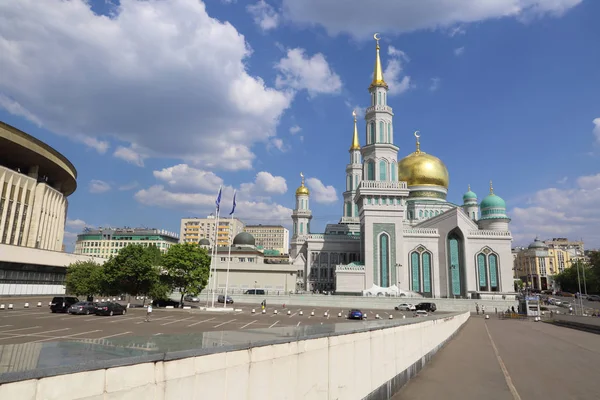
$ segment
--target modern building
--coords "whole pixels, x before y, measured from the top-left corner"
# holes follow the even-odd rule
[[[10,125],[0,122],[0,243],[41,249],[58,251],[62,250],[65,220],[68,204],[67,197],[76,190],[77,171],[68,159],[45,143]]]
[[[480,202],[471,188],[464,194],[462,206],[448,201],[449,173],[444,161],[421,150],[420,135],[415,131],[416,150],[398,160],[399,147],[394,143],[408,139],[394,130],[393,111],[387,102],[388,86],[384,79],[380,57],[380,47],[377,41],[373,79],[369,87],[370,105],[365,111],[365,145],[361,145],[355,116],[345,180],[344,202],[340,223],[327,225],[324,233],[312,233],[311,224],[310,193],[303,180],[296,192],[296,204],[292,214],[293,227],[290,255],[298,268],[299,288],[307,290],[334,290],[339,293],[357,293],[387,288],[429,297],[474,298],[514,297],[512,242],[505,202],[495,191],[490,181],[489,194]]]
[[[296,291],[297,268],[291,264],[289,258],[275,262],[269,262],[269,258],[265,256],[264,252],[257,247],[255,238],[247,232],[242,232],[235,236],[232,246],[218,246],[215,260],[216,274],[212,276],[209,285],[213,285],[213,279],[216,279],[216,288],[219,293],[223,293],[228,283],[228,294],[242,293],[250,289],[263,289],[268,293],[282,293]],[[199,244],[211,251],[210,245],[207,239],[202,239]],[[229,279],[227,282],[227,273],[229,269]]]
[[[64,253],[63,241],[66,216],[68,205],[67,197],[75,191],[77,174],[76,169],[68,159],[53,148],[24,132],[4,122],[0,122],[0,295],[49,295],[65,293],[64,283],[67,266],[74,262],[90,260],[102,263],[103,259]]]
[[[171,246],[179,242],[179,236],[175,233],[153,228],[107,228],[91,229],[87,228],[84,232],[78,235],[75,247],[75,254],[82,254],[107,259],[118,254],[121,249],[132,244],[140,244],[144,246],[155,246],[165,253]]]
[[[183,243],[197,243],[204,238],[208,240],[212,243],[215,239],[215,229],[217,229],[217,220],[215,216],[211,214],[205,218],[185,218],[181,219],[180,232],[180,241]],[[237,218],[222,218],[218,222],[217,242],[218,246],[228,246],[233,238],[244,230],[244,223]]]
[[[244,231],[252,235],[256,241],[256,245],[266,250],[275,250],[282,254],[288,254],[289,250],[289,230],[281,225],[262,225],[247,225],[244,229]]]

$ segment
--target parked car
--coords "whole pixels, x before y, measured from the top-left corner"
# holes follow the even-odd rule
[[[600,301],[600,295],[589,295],[587,299],[589,301]]]
[[[199,302],[200,300],[198,296],[189,295],[185,295],[184,297],[184,301],[187,302]]]
[[[79,302],[79,299],[75,297],[63,296],[58,296],[53,298],[50,305],[50,309],[52,313],[62,312],[66,313],[71,306]]]
[[[436,303],[428,302],[423,302],[418,304],[417,304],[415,309],[417,310],[421,310],[429,312],[435,312],[437,308],[435,304]]]
[[[416,309],[415,305],[408,303],[402,303],[395,307],[395,310],[400,311],[415,311]]]
[[[348,314],[347,318],[350,319],[357,319],[361,320],[364,318],[364,314],[360,310],[356,309],[351,309]]]
[[[96,305],[96,303],[89,301],[81,301],[74,304],[68,309],[68,313],[71,314],[82,314],[87,315],[95,313]]]
[[[425,317],[429,315],[426,311],[422,310],[418,310],[414,312],[414,317]]]
[[[112,316],[116,314],[125,315],[127,311],[126,307],[118,303],[114,302],[105,302],[96,304],[95,315],[107,315]]]
[[[220,303],[225,303],[225,296],[223,295],[219,295],[217,300],[219,304]],[[227,296],[227,304],[232,304],[234,303],[233,299],[229,296]]]
[[[263,289],[249,289],[244,292],[244,294],[259,295],[265,295],[265,290]]]
[[[152,302],[152,306],[155,307],[162,307],[173,306],[174,308],[178,308],[180,304],[179,302],[173,300],[167,299],[163,299],[161,300],[155,300]]]

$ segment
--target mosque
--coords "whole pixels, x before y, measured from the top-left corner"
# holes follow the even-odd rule
[[[462,206],[447,201],[449,174],[446,166],[440,159],[422,150],[419,133],[415,132],[416,150],[398,161],[398,148],[394,143],[393,112],[387,102],[388,86],[383,77],[378,37],[373,79],[369,87],[370,105],[365,111],[366,135],[364,146],[360,144],[356,116],[346,172],[343,213],[339,223],[327,225],[324,233],[311,233],[310,192],[301,173],[302,183],[296,191],[295,208],[292,213],[293,235],[290,244],[290,256],[298,271],[297,286],[302,290],[334,291],[340,294],[358,294],[370,289],[398,288],[402,292],[437,298],[485,298],[514,292],[511,247],[512,238],[504,199],[495,194],[491,181],[488,195],[479,203],[477,195],[469,189],[464,195]]]

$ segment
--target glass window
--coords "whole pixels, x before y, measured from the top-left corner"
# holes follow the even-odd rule
[[[382,181],[386,181],[387,179],[387,165],[388,165],[386,161],[382,160],[379,164],[379,180]]]

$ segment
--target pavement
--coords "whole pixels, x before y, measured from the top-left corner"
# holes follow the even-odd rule
[[[104,339],[117,337],[180,334],[213,331],[241,330],[278,327],[337,323],[341,322],[354,323],[345,319],[350,308],[296,307],[286,307],[269,305],[266,313],[262,314],[259,305],[235,304],[235,308],[241,311],[221,312],[204,311],[197,309],[164,309],[154,308],[150,322],[144,322],[146,310],[142,308],[129,308],[126,315],[105,316],[85,315],[71,315],[60,313],[51,313],[47,302],[40,308],[36,307],[37,303],[32,304],[33,308],[26,309],[16,303],[14,310],[0,310],[0,345],[11,344],[71,340]],[[379,314],[381,318],[388,319],[390,314],[395,318],[401,318],[403,314],[410,319],[414,313],[389,310],[362,310],[367,313],[369,321]],[[342,313],[342,317],[338,317],[338,313]],[[256,314],[251,312],[254,307]]]
[[[460,399],[513,400],[562,399],[599,399],[598,362],[600,358],[600,335],[570,329],[539,322],[497,319],[492,316],[488,321],[479,316],[473,316],[450,342],[438,352],[431,362],[396,395],[393,400],[407,400],[443,398],[447,400]]]

